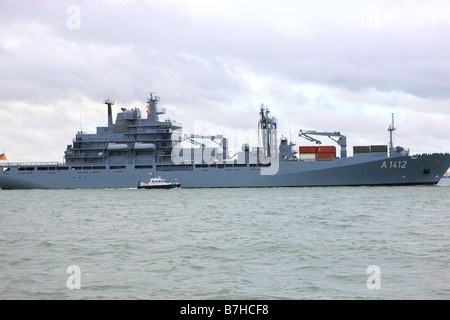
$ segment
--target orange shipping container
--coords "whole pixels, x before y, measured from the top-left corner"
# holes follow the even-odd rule
[[[336,147],[334,146],[318,146],[317,149],[317,153],[336,153]]]
[[[334,159],[335,157],[335,153],[327,152],[323,152],[321,153],[317,153],[317,159],[321,160]]]
[[[311,154],[311,153],[315,154],[317,151],[317,147],[315,146],[300,146],[299,149],[299,153],[302,154]]]

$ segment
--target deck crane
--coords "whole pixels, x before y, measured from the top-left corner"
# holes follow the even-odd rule
[[[327,136],[332,140],[336,142],[341,148],[341,158],[346,158],[347,156],[347,138],[339,132],[321,132],[310,130],[300,130],[299,132],[299,136],[317,144],[323,143],[319,140],[312,137],[311,138],[312,135],[321,136]],[[333,138],[337,136],[337,139]]]
[[[206,146],[203,142],[199,142],[193,139],[198,139],[202,140],[209,139],[213,142],[217,144],[222,148],[223,154],[223,160],[227,159],[228,149],[227,139],[220,135],[213,136],[209,135],[189,134],[185,134],[183,140],[186,140],[193,144],[198,145],[200,145],[203,150],[204,150]],[[220,143],[215,140],[221,140],[221,142]]]

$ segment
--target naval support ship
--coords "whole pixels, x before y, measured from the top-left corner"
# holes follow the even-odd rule
[[[113,101],[107,99],[108,126],[98,126],[95,134],[89,134],[81,131],[77,133],[71,144],[66,147],[63,163],[0,163],[0,189],[73,189],[96,188],[137,188],[140,181],[147,181],[154,177],[161,177],[169,181],[177,180],[184,188],[195,187],[276,187],[394,185],[433,185],[438,183],[450,166],[450,153],[411,155],[408,149],[393,146],[392,134],[395,129],[393,120],[389,128],[390,140],[389,145],[353,146],[353,156],[347,157],[347,138],[339,132],[324,132],[300,130],[299,136],[315,143],[315,146],[301,146],[297,149],[294,143],[283,137],[277,139],[277,122],[265,105],[260,106],[258,126],[258,146],[251,149],[248,144],[243,145],[242,150],[230,158],[227,139],[221,135],[209,136],[182,133],[182,125],[169,119],[162,121],[158,117],[166,111],[158,107],[159,97],[151,93],[147,101],[147,114],[144,118],[139,108],[129,109],[122,108],[113,123],[112,112]],[[340,149],[340,156],[336,154],[336,146],[321,146],[320,136],[328,137],[337,143]],[[183,143],[191,142],[196,147],[182,148]],[[217,147],[207,147],[204,141],[217,143]]]

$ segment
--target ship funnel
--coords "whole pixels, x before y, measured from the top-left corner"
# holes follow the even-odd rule
[[[112,116],[112,107],[110,106],[114,105],[114,102],[109,99],[109,96],[105,101],[104,103],[108,105],[108,127],[112,127],[113,123]]]

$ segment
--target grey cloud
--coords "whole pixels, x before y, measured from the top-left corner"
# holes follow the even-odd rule
[[[234,91],[237,95],[247,91],[244,83],[225,72],[224,65],[231,62],[243,65],[257,73],[287,77],[296,82],[315,82],[355,90],[373,87],[383,91],[405,91],[417,96],[442,98],[450,96],[450,72],[447,59],[450,53],[449,26],[421,27],[413,30],[384,28],[372,31],[363,25],[359,28],[347,28],[329,24],[313,25],[308,33],[287,35],[265,25],[259,20],[240,23],[230,18],[196,21],[175,8],[162,4],[150,5],[143,2],[124,3],[80,2],[81,30],[69,30],[64,24],[68,16],[65,3],[44,2],[44,6],[32,3],[24,13],[17,9],[17,15],[38,21],[49,26],[49,38],[61,41],[62,50],[50,42],[39,43],[42,39],[30,39],[30,43],[22,48],[23,52],[4,65],[2,69],[14,68],[19,71],[18,78],[39,81],[45,87],[50,88],[53,82],[46,77],[52,77],[60,85],[78,89],[82,92],[91,92],[92,88],[105,92],[119,82],[134,94],[143,87],[156,86],[163,81],[167,84],[178,82],[188,89],[183,96],[194,90],[206,96],[226,97]],[[202,65],[194,60],[184,59],[180,52],[208,61],[210,65]],[[93,47],[102,48],[104,52],[93,52]],[[120,52],[121,47],[131,49]]]
[[[264,19],[256,19],[257,11],[246,20],[220,15],[210,18],[195,19],[170,3],[153,2],[45,1],[28,1],[24,6],[15,1],[1,1],[0,9],[0,102],[3,107],[11,101],[46,104],[54,100],[63,100],[75,95],[84,96],[100,104],[105,96],[126,101],[144,101],[146,92],[153,91],[162,97],[161,105],[176,108],[176,118],[186,125],[200,114],[205,122],[219,126],[245,129],[254,126],[252,115],[257,113],[261,101],[274,108],[283,122],[292,120],[293,126],[308,123],[319,129],[321,124],[327,125],[326,129],[364,131],[364,125],[351,127],[355,123],[360,123],[367,115],[354,110],[355,106],[366,104],[369,87],[386,93],[399,92],[419,97],[420,102],[401,99],[389,101],[380,99],[374,103],[396,106],[406,102],[405,110],[420,110],[431,101],[437,112],[447,113],[445,103],[450,96],[450,66],[447,61],[450,54],[450,29],[448,24],[405,26],[393,26],[381,24],[379,28],[369,29],[363,18],[358,19],[359,26],[337,25],[334,20],[311,23],[305,29],[286,32],[266,23]],[[321,84],[339,92],[354,93],[339,104],[331,100],[334,96],[312,99],[292,89],[304,83]],[[81,28],[73,30],[66,28],[67,7],[73,4],[80,6]],[[272,83],[263,91],[254,90],[242,73],[272,78]],[[348,8],[348,13],[366,15],[367,6],[359,5],[356,9]],[[318,121],[318,113],[331,119]],[[18,41],[11,45],[5,39]],[[327,12],[329,18],[333,14],[330,8]],[[347,8],[341,8],[341,15]]]

